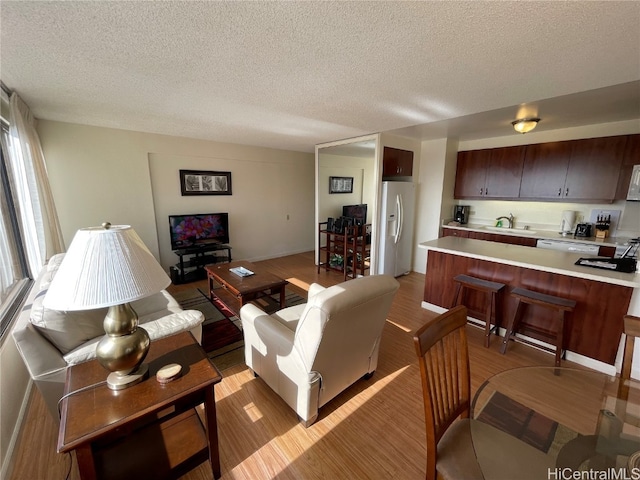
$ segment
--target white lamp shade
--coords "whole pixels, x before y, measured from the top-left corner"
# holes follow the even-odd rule
[[[53,279],[42,304],[47,308],[66,311],[79,310],[86,310],[117,305],[137,300],[161,291],[171,283],[170,279],[131,226],[125,225],[86,228],[78,230]]]

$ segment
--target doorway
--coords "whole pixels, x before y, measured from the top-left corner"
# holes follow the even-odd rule
[[[367,204],[367,216],[366,223],[371,224],[371,243],[370,274],[376,274],[375,270],[378,247],[378,216],[381,174],[380,169],[379,134],[316,145],[316,231],[318,223],[326,221],[328,217],[335,218],[342,216],[342,206]],[[331,177],[345,180],[347,184],[351,183],[351,188],[347,188],[337,191],[331,188]],[[317,263],[319,250],[319,239],[316,233],[315,244],[315,258]]]

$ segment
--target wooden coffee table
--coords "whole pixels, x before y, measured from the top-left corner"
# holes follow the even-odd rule
[[[81,479],[166,478],[178,478],[204,461],[209,461],[214,478],[220,478],[220,469],[214,387],[222,378],[220,373],[207,357],[190,332],[183,332],[151,343],[150,349],[145,361],[149,366],[149,378],[127,389],[115,391],[109,389],[104,382],[108,372],[95,360],[70,367],[67,371],[64,395],[75,392],[62,400],[61,418],[57,449],[59,453],[75,450]],[[161,384],[154,378],[160,367],[176,362],[182,366],[182,375],[170,383]],[[203,403],[205,416],[204,425],[194,407]]]
[[[265,296],[279,294],[280,308],[285,308],[285,287],[289,282],[246,261],[239,261],[220,265],[213,264],[205,267],[208,276],[210,297],[212,301],[219,300],[233,312],[238,315],[240,309],[244,304]],[[230,271],[230,268],[242,267],[253,272],[253,276],[242,277]]]

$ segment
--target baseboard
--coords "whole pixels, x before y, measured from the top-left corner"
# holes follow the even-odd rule
[[[22,426],[28,411],[30,397],[32,389],[34,385],[33,380],[29,378],[29,380],[14,429],[7,447],[5,459],[0,468],[0,479],[4,480],[10,477],[15,464],[14,453],[15,448],[19,441],[22,430]]]

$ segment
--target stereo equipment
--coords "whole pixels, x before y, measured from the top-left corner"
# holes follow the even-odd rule
[[[330,232],[333,232],[334,226],[334,218],[330,217],[328,217],[327,222],[326,230]]]

